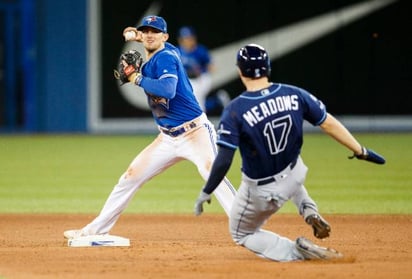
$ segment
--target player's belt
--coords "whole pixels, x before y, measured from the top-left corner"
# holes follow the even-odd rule
[[[257,182],[257,186],[262,186],[276,181],[276,178],[273,176],[265,179],[259,180]],[[289,166],[291,170],[294,168],[297,162],[297,158],[292,162],[291,162]]]
[[[161,127],[160,130],[163,133],[172,137],[176,137],[196,127],[197,125],[194,121],[179,127],[168,129]]]

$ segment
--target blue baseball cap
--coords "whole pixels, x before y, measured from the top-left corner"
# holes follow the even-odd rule
[[[193,27],[188,26],[184,26],[180,28],[178,33],[178,37],[185,37],[196,36],[196,33]]]
[[[160,32],[167,33],[167,24],[165,20],[161,17],[159,16],[151,15],[143,18],[143,19],[140,26],[137,27],[137,30],[141,30],[146,27],[150,27],[159,30]]]

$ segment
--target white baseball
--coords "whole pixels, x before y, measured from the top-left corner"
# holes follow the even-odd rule
[[[127,41],[135,39],[136,35],[137,34],[133,31],[129,31],[125,33],[125,37],[126,41]]]

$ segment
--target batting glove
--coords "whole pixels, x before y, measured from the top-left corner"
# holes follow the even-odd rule
[[[347,158],[352,159],[356,157],[356,158],[360,160],[365,160],[373,163],[380,164],[385,164],[385,158],[381,155],[372,150],[365,147],[362,147],[362,154],[358,155],[354,154],[351,156]]]
[[[211,195],[210,195],[206,193],[202,190],[199,195],[195,203],[194,210],[195,215],[198,216],[202,214],[203,210],[203,205],[206,201],[209,205],[211,202]]]

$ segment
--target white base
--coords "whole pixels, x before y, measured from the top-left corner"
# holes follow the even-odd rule
[[[130,241],[128,238],[124,238],[119,236],[109,235],[89,235],[71,239],[68,240],[68,246],[71,247],[108,247],[106,246],[113,247],[119,247],[117,246],[125,247],[130,246]]]

